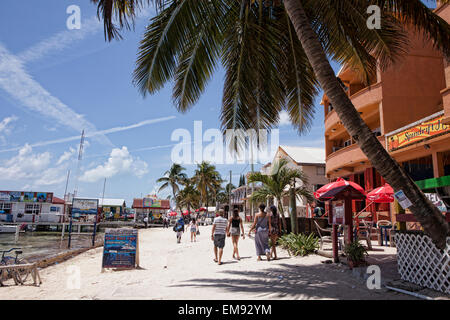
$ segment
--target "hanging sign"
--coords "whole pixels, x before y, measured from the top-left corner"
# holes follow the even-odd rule
[[[394,195],[395,198],[399,203],[402,208],[405,209],[406,209],[413,205],[412,204],[411,202],[406,196],[402,190],[398,190]]]
[[[343,201],[333,201],[332,207],[333,213],[333,224],[344,224],[345,220],[345,202]]]
[[[391,135],[387,135],[387,148],[389,152],[391,152],[404,147],[411,144],[416,143],[421,141],[432,137],[450,132],[450,126],[443,123],[444,114],[441,115],[426,121],[420,123],[407,129]]]

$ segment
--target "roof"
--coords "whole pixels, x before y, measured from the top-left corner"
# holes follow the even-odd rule
[[[280,146],[279,148],[283,150],[288,156],[298,164],[325,164],[325,148],[300,147],[294,146]]]
[[[64,199],[59,198],[54,196],[52,199],[52,204],[65,204],[65,203]]]
[[[126,199],[111,199],[103,198],[105,199],[99,198],[98,197],[99,202],[98,206],[124,206],[125,200]]]

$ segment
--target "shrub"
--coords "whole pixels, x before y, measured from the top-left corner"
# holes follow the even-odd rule
[[[359,263],[364,262],[366,257],[368,254],[366,249],[359,241],[355,241],[345,246],[344,251],[344,252],[348,258],[350,260],[355,263]]]
[[[311,253],[313,253],[318,249],[319,243],[319,239],[313,234],[308,235],[302,234],[295,235],[297,234],[290,233],[290,234],[282,236],[278,241],[281,247],[286,250],[291,254],[298,256],[306,256]]]

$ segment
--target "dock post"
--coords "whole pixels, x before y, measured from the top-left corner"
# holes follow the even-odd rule
[[[62,226],[61,239],[64,239],[65,231],[65,223],[63,223]]]
[[[18,225],[16,225],[15,238],[15,243],[17,243],[19,239],[20,226]]]
[[[72,214],[70,218],[69,229],[69,234],[68,243],[68,247],[70,250],[71,243],[71,239],[72,225],[73,221],[72,223]]]

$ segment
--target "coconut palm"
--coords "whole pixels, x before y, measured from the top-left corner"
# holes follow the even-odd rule
[[[253,200],[266,202],[267,198],[275,198],[277,201],[279,211],[281,215],[284,230],[286,230],[286,223],[284,214],[283,197],[289,196],[289,187],[295,180],[295,188],[294,193],[298,196],[303,196],[311,202],[313,198],[311,193],[306,186],[308,182],[307,176],[299,169],[291,169],[287,167],[287,160],[282,158],[273,164],[270,174],[263,174],[259,172],[250,173],[248,180],[249,183],[256,182],[262,183],[262,187],[253,192],[250,197]],[[295,217],[291,217],[292,220]]]
[[[172,198],[176,203],[177,208],[178,206],[177,198],[176,196],[180,188],[180,184],[182,184],[187,180],[187,175],[183,172],[185,168],[178,164],[174,163],[169,170],[164,173],[164,176],[158,179],[156,183],[164,183],[160,187],[158,191],[159,192],[169,187],[172,189]]]
[[[329,62],[328,57],[357,71],[367,84],[378,68],[386,69],[405,52],[408,42],[403,26],[407,24],[412,25],[448,56],[450,56],[450,27],[445,21],[436,15],[419,0],[238,0],[154,0],[160,10],[148,26],[141,43],[134,78],[135,83],[143,94],[156,92],[168,81],[175,79],[173,94],[175,106],[180,112],[185,112],[197,102],[220,60],[226,71],[221,119],[223,129],[269,129],[278,123],[279,114],[283,109],[288,111],[291,121],[300,133],[305,132],[310,126],[314,114],[313,103],[319,84],[328,97],[345,128],[377,170],[394,189],[403,191],[413,204],[410,209],[436,244],[441,248],[445,247],[446,236],[450,234],[448,225],[439,211],[424,195],[411,179],[387,152],[362,119],[341,86]],[[114,37],[117,30],[111,22],[114,16],[118,17],[120,27],[129,27],[126,18],[133,18],[135,7],[149,1],[139,0],[94,0],[99,6],[99,13],[103,14],[107,35]],[[373,4],[382,8],[381,29],[367,29],[367,7]]]
[[[177,197],[177,202],[180,207],[180,208],[185,207],[186,207],[188,211],[190,211],[192,207],[196,207],[200,206],[200,201],[201,197],[200,193],[195,184],[191,179],[186,179],[184,183],[184,188],[178,192]]]
[[[208,206],[208,192],[216,189],[219,180],[221,184],[221,179],[220,174],[216,171],[216,167],[208,162],[204,161],[199,164],[197,164],[197,168],[194,173],[192,180],[196,185],[200,193],[202,205]]]

